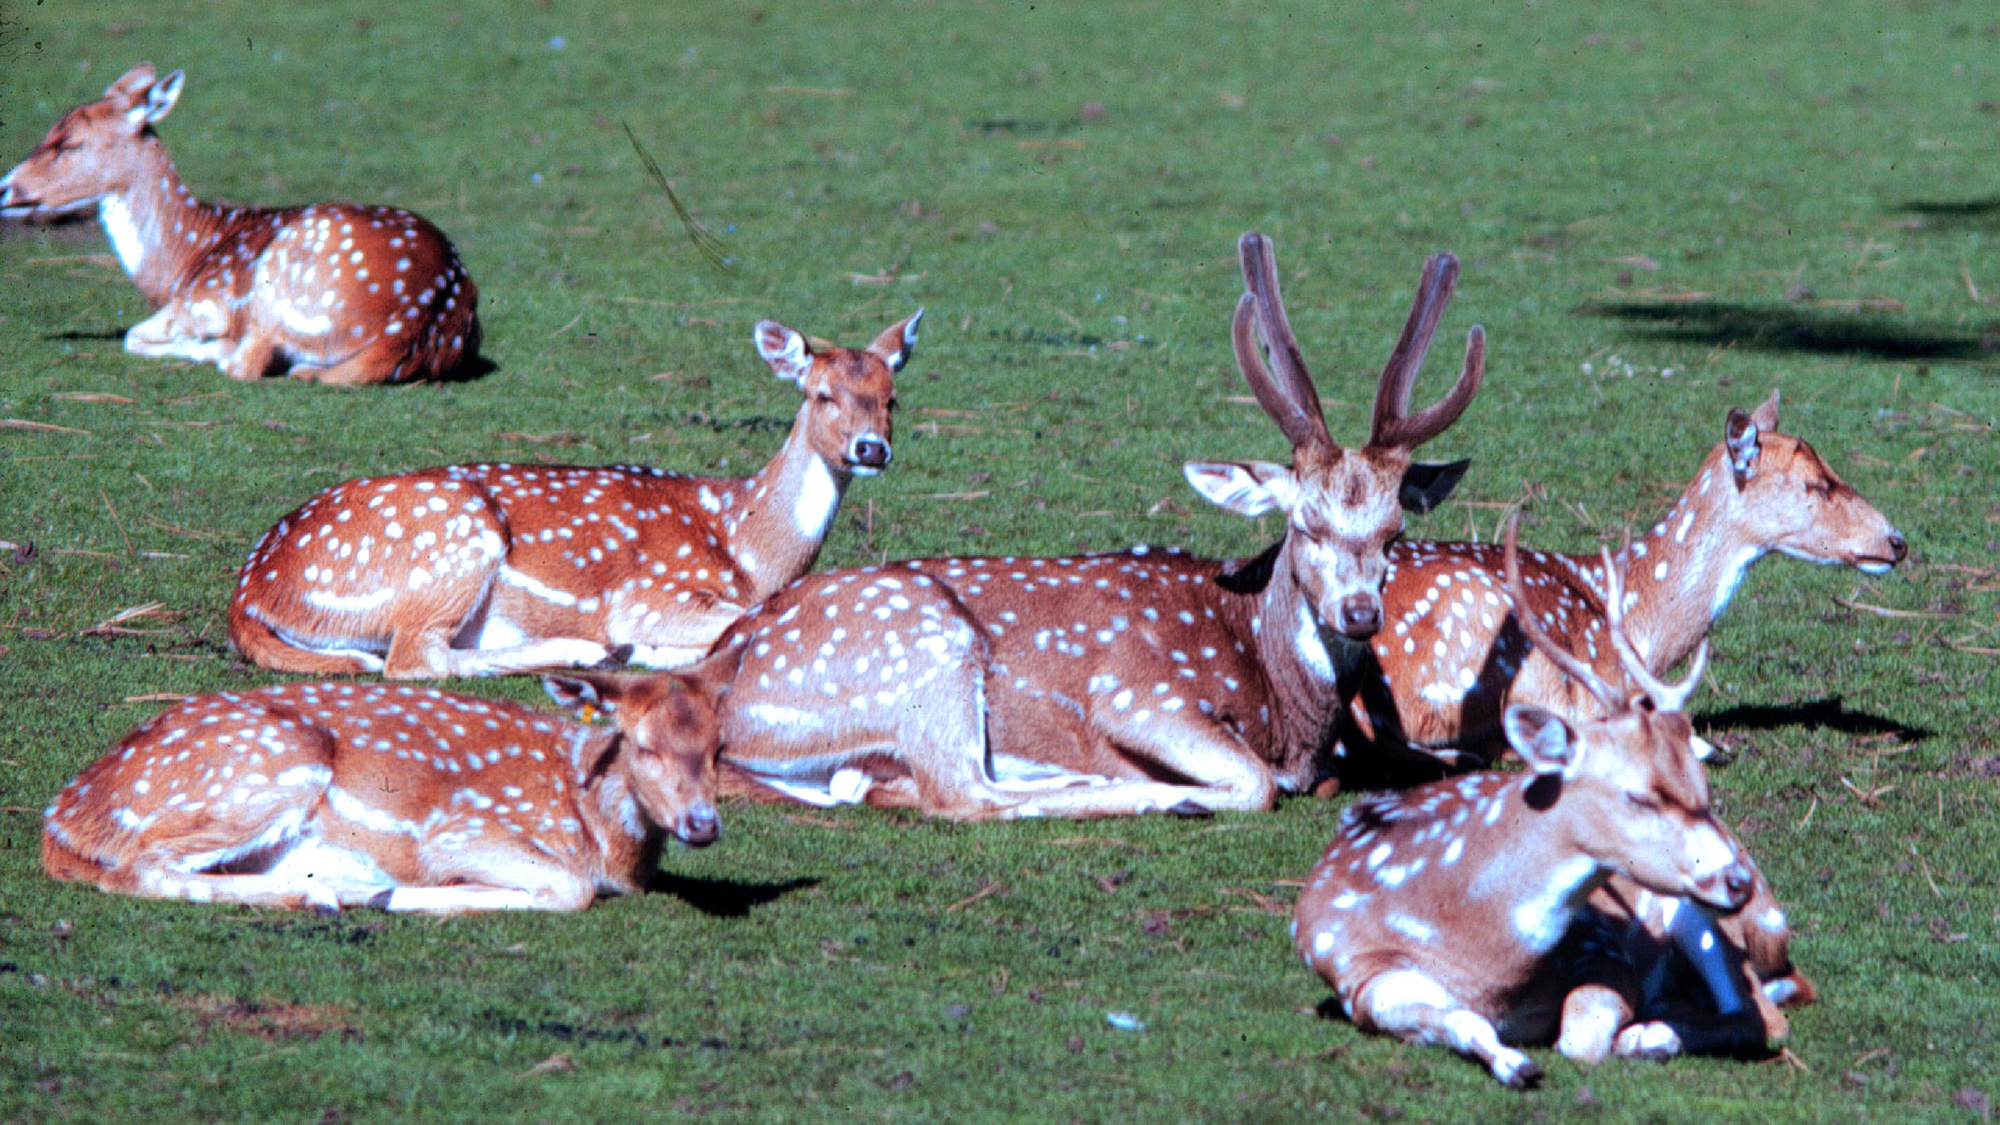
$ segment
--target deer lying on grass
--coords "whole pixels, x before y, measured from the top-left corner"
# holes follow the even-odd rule
[[[609,711],[615,725],[604,728],[515,705],[405,686],[300,683],[190,698],[144,724],[71,782],[45,811],[41,861],[49,875],[143,897],[331,911],[357,905],[434,914],[513,909],[580,911],[598,894],[638,893],[656,869],[665,834],[697,848],[715,841],[720,831],[715,805],[716,703],[729,674],[726,657],[678,675],[568,675],[547,680],[550,695],[575,712]]]
[[[1472,329],[1460,380],[1443,399],[1414,417],[1408,413],[1414,380],[1455,282],[1456,262],[1446,254],[1429,259],[1408,323],[1379,383],[1369,441],[1355,450],[1334,443],[1286,319],[1269,242],[1253,232],[1239,243],[1248,291],[1237,305],[1232,336],[1239,365],[1260,403],[1293,444],[1293,464],[1188,462],[1186,476],[1206,498],[1239,515],[1286,512],[1285,537],[1255,559],[1235,564],[1147,550],[1066,558],[939,558],[811,576],[779,593],[717,643],[744,650],[743,666],[723,710],[725,783],[810,801],[912,805],[948,817],[1090,816],[1267,808],[1279,789],[1305,789],[1318,777],[1327,733],[1344,702],[1340,682],[1380,624],[1384,547],[1402,530],[1402,508],[1425,510],[1443,498],[1467,465],[1416,465],[1410,452],[1446,429],[1469,405],[1483,375],[1483,333]],[[1253,333],[1261,330],[1277,372],[1274,378],[1258,355]]]
[[[1906,557],[1906,541],[1881,513],[1836,474],[1803,439],[1778,431],[1778,393],[1752,412],[1731,410],[1720,442],[1666,515],[1639,542],[1627,544],[1614,559],[1625,571],[1625,632],[1647,675],[1663,675],[1697,648],[1753,563],[1773,551],[1824,564],[1843,563],[1878,575]],[[1501,717],[1509,703],[1535,703],[1579,723],[1591,715],[1595,700],[1551,660],[1533,651],[1520,627],[1502,573],[1499,547],[1484,544],[1408,541],[1392,544],[1384,600],[1387,626],[1373,641],[1373,672],[1363,675],[1339,752],[1350,760],[1398,757],[1407,749],[1493,754],[1502,746]],[[1613,646],[1603,643],[1608,622],[1607,570],[1598,557],[1528,551],[1521,559],[1533,614],[1613,684],[1626,673]],[[1717,921],[1708,936],[1733,957],[1769,963],[1768,990],[1792,1003],[1810,1002],[1815,989],[1785,961],[1782,913],[1762,908]],[[1691,910],[1676,928],[1690,958],[1702,956],[1701,911]],[[1754,891],[1762,902],[1774,897],[1759,875]],[[1777,951],[1760,959],[1757,947]]]
[[[1776,391],[1752,413],[1731,410],[1720,443],[1709,452],[1695,478],[1649,534],[1624,548],[1615,561],[1629,570],[1625,630],[1647,673],[1661,676],[1693,652],[1730,602],[1750,566],[1772,551],[1824,564],[1843,563],[1878,575],[1906,557],[1906,541],[1884,516],[1834,472],[1803,439],[1778,432]],[[1386,626],[1373,642],[1374,667],[1356,701],[1349,757],[1407,746],[1425,749],[1498,750],[1503,708],[1510,702],[1535,702],[1577,720],[1589,712],[1592,700],[1549,659],[1531,652],[1501,578],[1500,550],[1491,544],[1407,541],[1389,547],[1390,572],[1383,596]],[[1529,551],[1520,562],[1541,623],[1612,681],[1622,674],[1617,656],[1602,639],[1607,626],[1606,571],[1598,557]]]
[[[920,312],[888,328],[864,350],[810,345],[802,335],[771,320],[758,323],[754,341],[765,363],[805,395],[783,447],[771,462],[750,478],[701,477],[636,466],[457,465],[343,482],[320,493],[267,531],[242,568],[229,611],[230,640],[247,659],[266,668],[319,675],[381,672],[392,678],[474,676],[596,664],[614,656],[651,667],[674,667],[698,659],[728,623],[812,567],[851,478],[876,474],[889,464],[893,377],[915,348]]]
[[[1473,774],[1359,802],[1344,815],[1340,833],[1313,869],[1295,910],[1292,938],[1299,953],[1334,989],[1355,1026],[1419,1044],[1441,1044],[1480,1060],[1500,1082],[1521,1088],[1542,1073],[1514,1044],[1555,1041],[1566,1057],[1594,1064],[1610,1053],[1658,1058],[1688,1049],[1716,1050],[1754,1032],[1733,1018],[1710,1025],[1634,1020],[1651,1009],[1627,929],[1589,909],[1594,896],[1615,873],[1665,896],[1685,896],[1724,912],[1744,907],[1755,878],[1710,811],[1708,786],[1682,706],[1701,673],[1705,644],[1686,680],[1671,686],[1652,677],[1625,634],[1618,566],[1605,559],[1611,606],[1605,637],[1638,689],[1628,695],[1559,643],[1533,613],[1521,620],[1532,647],[1585,687],[1601,707],[1601,715],[1581,724],[1536,703],[1514,703],[1502,719],[1507,739],[1530,772]],[[1504,555],[1508,587],[1519,604],[1528,603],[1511,522]]]
[[[184,184],[152,127],[172,110],[182,90],[183,72],[176,70],[157,80],[152,65],[142,62],[109,86],[103,98],[69,111],[28,158],[0,180],[0,216],[40,216],[95,207],[120,263],[158,311],[125,334],[127,352],[213,363],[231,378],[253,381],[282,363],[297,377],[344,385],[442,377],[460,367],[478,349],[477,290],[447,238],[425,219],[401,209],[335,203],[283,209],[242,208],[199,202]]]

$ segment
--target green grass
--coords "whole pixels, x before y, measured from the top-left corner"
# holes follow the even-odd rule
[[[1995,362],[1999,27],[1976,5],[1929,3],[1290,6],[996,3],[286,5],[64,2],[0,7],[0,163],[20,159],[58,116],[141,58],[190,71],[164,138],[198,194],[275,204],[337,197],[415,207],[451,233],[480,286],[492,375],[468,384],[343,392],[124,356],[116,337],[148,312],[94,226],[0,229],[0,416],[61,429],[0,429],[0,539],[36,548],[0,561],[0,1118],[21,1121],[762,1120],[1977,1120],[1980,1098],[2000,1098],[1995,556],[2000,553],[2000,369]],[[38,810],[66,779],[159,705],[126,697],[268,683],[227,652],[222,621],[231,571],[270,522],[319,488],[349,476],[497,456],[749,471],[796,403],[750,352],[757,317],[857,343],[921,304],[931,311],[902,387],[895,469],[852,489],[826,564],[952,551],[1061,552],[1146,541],[1244,555],[1277,533],[1207,508],[1179,479],[1183,458],[1283,458],[1283,439],[1243,395],[1226,342],[1240,231],[1274,236],[1292,313],[1339,437],[1355,441],[1425,253],[1449,247],[1465,262],[1446,336],[1487,325],[1491,374],[1471,412],[1429,452],[1478,459],[1457,499],[1412,528],[1433,536],[1491,535],[1498,504],[1527,497],[1534,541],[1585,549],[1660,511],[1721,431],[1725,411],[1783,389],[1784,419],[1901,526],[1914,558],[1882,580],[1775,559],[1755,570],[1725,622],[1698,711],[1734,760],[1713,772],[1719,801],[1792,909],[1798,958],[1824,994],[1795,1020],[1791,1048],[1810,1070],[1715,1059],[1577,1070],[1546,1051],[1547,1088],[1516,1097],[1458,1058],[1366,1037],[1314,1011],[1328,993],[1288,952],[1281,904],[1329,837],[1337,806],[1299,799],[1264,817],[965,827],[862,812],[804,816],[733,807],[719,847],[667,857],[680,893],[605,903],[581,916],[418,920],[358,912],[332,920],[123,900],[48,881],[37,870]],[[645,141],[736,262],[722,273],[696,255],[622,136],[621,119]],[[150,602],[165,607],[107,634],[93,626]],[[1429,394],[1443,387],[1457,343],[1433,356]],[[471,685],[529,699],[532,683]]]

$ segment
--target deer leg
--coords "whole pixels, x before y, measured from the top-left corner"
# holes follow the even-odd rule
[[[240,339],[235,350],[222,364],[223,371],[228,377],[241,381],[255,381],[261,379],[271,367],[275,352],[275,347],[269,336],[247,334]]]
[[[1087,816],[1132,815],[1155,811],[1198,814],[1220,811],[1261,811],[1271,807],[1277,789],[1269,768],[1232,737],[1218,737],[1215,730],[1159,721],[1127,724],[1113,732],[1119,748],[1163,771],[1191,778],[1191,784],[1120,778],[1036,794],[1023,800],[1011,816]]]
[[[1619,1032],[1631,1022],[1634,1012],[1630,999],[1618,990],[1603,984],[1591,983],[1574,988],[1565,998],[1556,1049],[1565,1057],[1586,1065],[1597,1065],[1609,1055]]]
[[[295,362],[290,370],[291,377],[338,385],[361,385],[394,382],[413,373],[409,347],[396,337],[383,337],[353,354],[330,363]]]
[[[427,884],[396,886],[377,896],[373,904],[389,911],[444,915],[475,911],[536,910],[571,912],[584,909],[595,899],[595,883],[549,855],[532,852],[522,836],[511,841],[496,839],[491,833],[505,831],[498,826],[474,826],[467,817],[452,817],[428,831],[418,850]]]
[[[1388,1034],[1409,1043],[1424,1045],[1441,1044],[1481,1062],[1503,1085],[1522,1089],[1538,1081],[1543,1072],[1527,1055],[1502,1044],[1491,1021],[1457,1002],[1434,979],[1413,967],[1380,972],[1363,982],[1356,991],[1352,1016],[1359,1027]]]

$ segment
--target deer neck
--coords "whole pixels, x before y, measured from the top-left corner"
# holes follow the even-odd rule
[[[850,475],[811,450],[808,437],[810,402],[802,406],[780,453],[758,473],[733,485],[726,495],[722,523],[729,552],[750,583],[746,604],[760,603],[812,567],[833,524]]]
[[[1531,788],[1561,785],[1557,778],[1509,773],[1480,775],[1486,795],[1471,802],[1471,814],[1462,830],[1466,867],[1464,900],[1467,909],[1489,915],[1478,920],[1480,932],[1508,935],[1528,962],[1548,952],[1559,943],[1589,898],[1613,873],[1603,861],[1581,850],[1562,809],[1529,798]],[[1440,782],[1440,786],[1458,786],[1464,782]],[[1452,855],[1449,843],[1443,856]]]
[[[1749,568],[1769,550],[1748,531],[1740,495],[1731,477],[1722,446],[1716,446],[1669,512],[1624,551],[1630,609],[1625,629],[1653,674],[1665,673],[1691,653],[1728,606]]]
[[[98,216],[120,264],[155,306],[164,303],[182,280],[196,249],[206,249],[221,224],[221,209],[199,202],[179,177],[163,145],[154,137],[146,136],[140,145],[136,171],[124,190],[108,193],[99,201]]]
[[[572,780],[577,789],[576,806],[584,834],[589,838],[596,861],[594,875],[599,885],[625,892],[633,891],[632,875],[649,847],[657,847],[658,830],[649,826],[626,780],[615,741],[623,737],[620,733],[587,728],[577,734],[572,751]],[[614,756],[600,771],[597,762],[607,751]]]
[[[1353,671],[1369,650],[1322,627],[1309,599],[1297,583],[1282,547],[1243,566],[1269,565],[1270,576],[1257,596],[1228,598],[1220,614],[1232,632],[1256,653],[1267,685],[1268,743],[1263,752],[1283,788],[1293,792],[1310,787],[1324,770],[1322,758],[1341,705],[1340,684],[1352,681]]]

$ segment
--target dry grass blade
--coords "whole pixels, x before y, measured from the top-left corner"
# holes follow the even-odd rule
[[[667,197],[676,215],[696,249],[712,264],[726,273],[735,274],[735,268],[727,259],[723,242],[695,219],[676,193],[653,157],[642,145],[629,125],[621,117],[619,124],[648,172]]]
[[[178,702],[197,697],[193,694],[174,692],[153,692],[127,696],[121,701],[128,703]]]
[[[1000,893],[1004,890],[1004,885],[996,881],[985,881],[979,890],[945,907],[944,912],[949,913],[954,913],[995,894]]]
[[[79,634],[81,636],[112,635],[140,635],[160,633],[164,630],[136,630],[123,627],[123,623],[145,617],[154,616],[171,619],[181,615],[178,611],[166,610],[164,602],[153,602],[124,609]]]
[[[496,440],[510,441],[519,441],[537,445],[566,446],[581,444],[583,440],[580,436],[566,431],[560,431],[547,435],[540,435],[517,431],[503,431],[495,434]]]
[[[530,1077],[554,1074],[566,1074],[576,1072],[576,1065],[571,1057],[563,1053],[555,1053],[520,1073],[519,1077]]]
[[[89,431],[52,424],[12,418],[0,419],[0,429],[14,429],[92,436]]]
[[[1853,611],[1870,613],[1880,616],[1894,618],[1909,618],[1931,620],[1948,620],[1956,615],[1916,611],[1900,610],[1847,599],[1837,596],[1833,598],[1836,604]]]
[[[120,395],[104,392],[73,391],[75,392],[61,392],[51,395],[51,399],[91,403],[106,403],[120,405],[132,405],[136,400]]]

